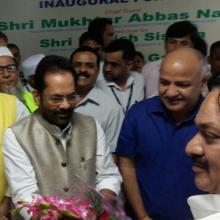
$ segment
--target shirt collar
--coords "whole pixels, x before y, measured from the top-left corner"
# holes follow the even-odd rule
[[[128,89],[134,82],[134,78],[132,74],[132,71],[130,75],[127,79],[126,85],[126,89]],[[107,81],[107,84],[109,87],[112,86],[116,87],[118,90],[122,90],[121,89],[116,83],[111,81]]]
[[[98,95],[98,91],[99,89],[95,87],[93,87],[89,92],[84,98],[85,99],[82,99],[76,107],[76,108],[80,106],[87,105],[85,104],[89,102],[99,106],[100,105],[99,102],[100,104],[100,99]]]
[[[168,114],[167,110],[164,105],[161,101],[159,96],[158,95],[155,103],[155,105],[152,105],[150,111],[154,114],[160,114],[169,119],[169,120],[171,119],[169,115]],[[200,106],[204,99],[204,98],[201,94],[199,98],[199,99],[194,109],[190,115],[186,117],[187,118],[183,121],[185,122],[194,120],[195,117],[199,110]]]
[[[67,134],[70,134],[70,132],[72,128],[72,124],[70,123],[62,130],[60,130],[61,137],[66,137]]]
[[[209,216],[210,216],[210,218],[210,220],[213,219],[219,219],[219,215],[218,214],[218,218],[211,218],[210,214],[211,215],[212,215],[220,212],[220,195],[218,194],[208,194],[206,195],[198,195],[189,197],[187,200],[193,215],[195,219],[201,218]]]

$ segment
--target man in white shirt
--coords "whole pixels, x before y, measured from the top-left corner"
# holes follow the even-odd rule
[[[137,102],[144,99],[144,79],[140,73],[129,71],[133,65],[133,61],[135,52],[134,46],[132,42],[126,39],[118,39],[113,41],[105,48],[104,53],[104,59],[103,76],[98,78],[96,85],[113,98],[119,105],[123,113],[122,118],[124,118],[124,116],[127,112],[130,107]]]
[[[197,27],[189,21],[185,20],[185,21],[176,22],[169,26],[166,32],[165,36],[165,40],[164,45],[166,55],[167,54],[172,51],[178,48],[183,47],[192,47],[199,50],[204,56],[206,55],[206,51],[207,47],[204,41],[199,37]],[[159,77],[160,67],[162,60],[157,60],[148,63],[144,65],[142,72],[145,78],[146,84],[146,96],[149,97],[153,96],[153,95],[157,94],[158,88]]]
[[[19,120],[23,118],[27,115],[28,115],[28,111],[22,103],[14,96],[2,93],[0,93],[0,180],[1,178],[0,185],[0,219],[3,218],[9,214],[10,210],[9,206],[10,202],[10,200],[6,192],[7,190],[7,182],[4,173],[3,157],[2,152],[2,144],[3,134],[6,128],[14,123]],[[1,75],[1,71],[0,69],[0,73]]]
[[[63,197],[68,197],[72,195],[71,189],[74,185],[75,179],[77,175],[94,187],[109,200],[114,200],[120,190],[121,178],[118,169],[112,160],[109,148],[105,144],[105,136],[100,126],[93,118],[73,112],[76,102],[75,81],[75,72],[71,63],[63,57],[55,56],[47,56],[42,59],[37,68],[33,80],[34,91],[33,92],[35,99],[39,106],[38,110],[24,120],[7,129],[4,138],[3,150],[6,169],[6,174],[11,190],[14,204],[20,200],[28,201],[32,200],[33,195],[41,196],[58,194]],[[24,211],[23,218],[30,219]]]
[[[114,100],[104,92],[95,86],[96,81],[99,73],[99,68],[100,60],[99,56],[95,50],[89,47],[84,46],[77,49],[71,54],[71,62],[73,63],[77,76],[77,85],[76,89],[77,93],[77,104],[74,111],[84,114],[89,115],[95,118],[100,124],[105,134],[106,138],[106,144],[109,145],[111,152],[115,152],[116,145],[121,123],[120,118],[120,108]]]
[[[197,187],[202,190],[210,194],[204,195],[192,196],[188,198],[188,202],[190,206],[192,212],[195,219],[208,220],[216,220],[220,219],[220,159],[219,161],[220,155],[220,106],[219,102],[220,92],[220,78],[218,74],[211,79],[209,86],[211,89],[211,91],[206,98],[203,103],[196,117],[195,121],[198,128],[198,132],[192,139],[188,144],[186,148],[186,153],[192,157],[193,163],[193,168],[192,168],[195,173],[195,182]]]

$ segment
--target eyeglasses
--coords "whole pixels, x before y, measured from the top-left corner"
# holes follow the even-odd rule
[[[51,96],[47,97],[48,101],[52,104],[54,105],[58,105],[62,104],[65,99],[66,99],[66,101],[70,104],[75,104],[77,99],[77,95],[75,94],[71,95],[65,96]]]
[[[17,71],[17,67],[16,64],[9,64],[11,65],[4,66],[0,66],[0,74],[3,74],[4,73],[4,69],[6,69],[8,73],[14,73]]]

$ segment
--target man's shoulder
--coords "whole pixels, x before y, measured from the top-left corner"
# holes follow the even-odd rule
[[[159,60],[149,62],[144,65],[142,73],[143,72],[144,73],[148,71],[149,70],[155,69],[159,69],[162,61],[161,59]]]
[[[8,105],[6,104],[14,106],[16,109],[16,105],[18,98],[17,100],[16,96],[10,94],[0,93],[0,101],[1,105]]]
[[[94,117],[88,115],[82,114],[78,112],[74,112],[71,123],[74,130],[78,130],[78,132],[83,132],[87,133],[87,132],[91,133],[92,132],[97,131],[97,122]]]
[[[160,60],[151,61],[145,64],[144,67],[155,66],[160,65],[162,61],[162,59],[158,59]]]
[[[133,81],[134,89],[138,91],[142,91],[143,93],[143,98],[144,96],[145,80],[143,75],[139,73],[134,71],[134,73],[132,70],[130,78],[134,80]]]
[[[110,95],[105,91],[104,91],[100,88],[96,86],[89,92],[88,97],[90,99],[94,102],[99,106],[105,109],[111,109],[118,108],[118,103],[114,100],[112,96]]]
[[[5,99],[9,98],[7,99],[12,99],[16,100],[16,96],[10,94],[2,93],[0,91],[0,98],[7,98]]]
[[[91,122],[95,122],[95,119],[91,116],[83,114],[78,112],[74,112],[72,119],[73,120],[73,124],[80,123],[78,124],[82,123]]]
[[[134,80],[143,81],[144,81],[144,78],[142,74],[135,71],[132,71],[131,74],[133,76]]]
[[[104,77],[103,73],[100,73],[95,83],[95,87],[98,88],[102,89],[108,87],[107,84],[107,82]]]
[[[160,100],[161,99],[157,96],[153,96],[155,97],[145,99],[133,105],[130,110],[131,113],[139,115],[140,113],[147,112],[151,112],[153,108],[159,104]]]
[[[33,118],[33,114],[29,114],[31,115],[28,115],[24,117],[21,118],[14,123],[11,127],[12,128],[19,126],[23,127],[27,126],[32,119]]]

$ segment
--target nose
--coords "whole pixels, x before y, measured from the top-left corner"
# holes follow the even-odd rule
[[[203,140],[201,136],[201,134],[197,133],[188,143],[185,149],[186,154],[189,156],[202,156],[203,154],[203,144],[204,146]]]
[[[178,90],[175,85],[171,85],[167,86],[167,88],[165,89],[165,93],[167,97],[173,97],[178,95],[178,93],[179,95]]]
[[[63,99],[62,103],[60,103],[60,108],[64,109],[68,109],[73,106],[72,105],[69,101],[68,101],[66,97],[64,98]]]
[[[4,68],[2,73],[1,73],[4,77],[8,77],[7,78],[11,76],[11,75],[6,68]]]
[[[81,65],[77,67],[76,66],[76,71],[79,73],[87,71],[85,70],[87,69],[85,65]]]
[[[175,48],[177,49],[181,47],[183,47],[182,42],[176,42]]]
[[[104,72],[110,72],[111,70],[111,65],[107,63],[105,63],[103,67]]]

